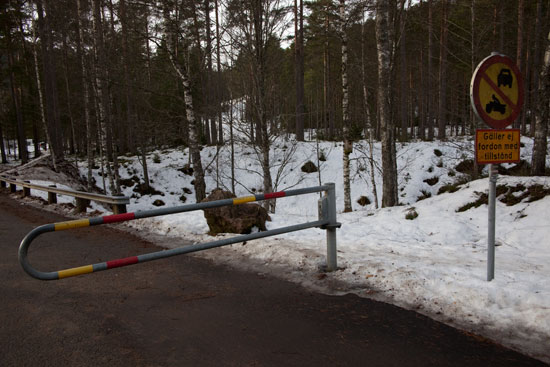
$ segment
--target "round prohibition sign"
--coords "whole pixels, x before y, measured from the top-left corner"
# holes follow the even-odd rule
[[[470,89],[471,104],[477,116],[485,122],[491,127],[497,129],[502,129],[513,123],[518,116],[522,108],[524,95],[523,80],[521,73],[512,59],[506,56],[498,54],[493,54],[480,62],[473,74]]]

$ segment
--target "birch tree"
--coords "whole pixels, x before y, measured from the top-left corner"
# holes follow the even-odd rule
[[[182,64],[184,58],[175,59],[173,50],[178,43],[179,28],[179,24],[173,22],[170,17],[170,9],[166,6],[163,10],[164,29],[163,27],[164,35],[167,45],[167,52],[171,65],[180,81],[184,96],[186,117],[189,127],[189,149],[193,168],[195,196],[197,203],[206,198],[206,189],[199,145],[199,132],[195,115],[193,100],[189,78],[186,66]]]
[[[344,141],[343,150],[343,173],[344,195],[344,212],[352,212],[350,181],[350,155],[353,150],[353,143],[350,138],[349,98],[348,79],[348,41],[345,27],[346,23],[346,7],[345,0],[340,0],[339,7],[339,34],[342,42],[341,51],[341,57],[342,61],[341,65],[342,91],[342,114],[343,136]]]
[[[40,114],[41,122],[46,136],[46,140],[47,144],[51,146],[51,141],[47,125],[45,111],[44,100],[40,73],[38,59],[37,42],[38,44],[36,32],[37,24],[33,20],[32,31],[32,38],[33,42],[32,49],[34,64],[35,75],[39,100],[38,99]],[[54,153],[50,148],[50,153],[53,167],[57,172],[57,164]]]

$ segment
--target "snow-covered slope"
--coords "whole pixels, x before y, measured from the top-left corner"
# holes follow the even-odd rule
[[[338,217],[343,226],[338,232],[338,261],[340,270],[325,275],[318,270],[325,260],[325,234],[323,230],[313,229],[214,250],[201,255],[237,266],[278,275],[324,292],[337,294],[351,292],[411,308],[435,318],[484,335],[546,361],[550,361],[550,216],[550,195],[532,202],[527,189],[535,184],[550,189],[550,177],[522,177],[500,176],[498,185],[508,186],[498,198],[525,196],[518,204],[509,207],[502,201],[497,202],[496,275],[494,281],[486,282],[487,204],[462,211],[457,210],[479,199],[488,189],[488,178],[467,182],[466,176],[455,169],[458,164],[472,155],[470,139],[456,139],[449,142],[418,142],[398,144],[399,193],[402,206],[382,209],[375,209],[367,157],[369,152],[367,142],[358,142],[352,155],[352,196],[354,212],[343,214],[342,163],[342,144],[333,142],[301,143],[280,139],[275,142],[271,153],[277,190],[336,182]],[[183,205],[182,194],[186,203],[194,202],[192,178],[181,170],[189,160],[187,150],[167,150],[151,152],[148,162],[153,187],[163,194],[141,196],[133,191],[134,185],[125,188],[124,193],[132,198],[129,211],[151,209],[155,200],[161,200],[166,206]],[[202,212],[192,212],[131,222],[131,227],[173,237],[172,246],[178,247],[178,237],[200,242],[212,241]],[[317,194],[279,199],[268,229],[309,221],[317,218]],[[262,184],[259,165],[253,149],[243,145],[236,145],[236,195],[240,196],[261,191]],[[207,192],[218,186],[230,188],[229,146],[222,148],[216,162],[216,149],[208,146],[201,151],[203,163],[207,167]],[[121,171],[122,178],[141,177],[141,167],[135,157],[123,157]],[[320,165],[320,172],[305,174],[300,168],[308,160]],[[462,181],[456,192],[437,195],[442,186]],[[532,140],[523,138],[522,158],[530,159]],[[381,174],[376,166],[375,180],[381,201]],[[380,162],[380,143],[374,145],[374,160]],[[356,201],[362,196],[368,197],[372,204],[360,206]],[[412,220],[405,217],[414,211],[418,216]],[[317,162],[317,155],[324,155],[324,161]]]
[[[376,209],[372,183],[369,145],[364,140],[356,143],[351,158],[353,212],[343,213],[342,143],[321,141],[297,142],[288,137],[273,141],[271,153],[272,176],[276,191],[331,182],[336,184],[338,220],[343,226],[337,231],[339,271],[324,273],[320,270],[325,261],[326,247],[325,232],[320,229],[312,229],[207,251],[198,255],[254,271],[274,274],[322,292],[340,294],[351,292],[416,310],[437,319],[488,337],[548,362],[550,358],[550,199],[550,177],[499,176],[498,183],[495,280],[486,282],[487,215],[486,194],[488,190],[488,178],[471,181],[458,165],[473,156],[471,138],[455,138],[445,142],[412,142],[397,144],[399,198],[401,206]],[[128,210],[135,211],[194,203],[193,177],[185,167],[189,162],[188,149],[162,149],[148,154],[149,174],[154,191],[146,195],[140,193],[139,184],[143,182],[142,168],[136,156],[119,157],[123,193],[131,198]],[[161,234],[165,247],[179,247],[184,241],[207,242],[212,240],[202,210],[134,221],[127,224],[134,232]],[[238,142],[235,146],[235,189],[237,197],[261,192],[263,186],[259,161],[254,148]],[[316,220],[318,193],[278,199],[269,229]],[[208,192],[217,187],[231,189],[230,145],[225,145],[218,153],[215,147],[204,147],[201,152]],[[382,197],[380,142],[373,145],[374,177],[379,203]],[[32,182],[44,185],[52,184],[46,171],[25,173]],[[523,137],[522,159],[530,161],[533,140]],[[319,167],[319,172],[305,173],[300,169],[309,160]],[[98,186],[104,185],[100,170],[95,169],[94,177]],[[62,176],[57,176],[57,187],[71,186]],[[71,202],[73,198],[58,196],[59,203]],[[83,176],[87,173],[86,162],[81,162],[80,169]],[[106,210],[92,202],[93,209],[98,213]],[[245,135],[236,128],[235,135],[242,140]],[[33,195],[46,197],[46,193],[33,190]]]

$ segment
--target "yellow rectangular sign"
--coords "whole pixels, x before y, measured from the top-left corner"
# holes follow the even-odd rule
[[[475,148],[476,160],[478,164],[490,164],[509,163],[520,162],[520,129],[477,129],[476,132]]]

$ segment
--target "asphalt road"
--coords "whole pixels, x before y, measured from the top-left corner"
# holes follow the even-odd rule
[[[60,216],[35,209],[10,198],[6,189],[0,189],[0,365],[7,366],[357,366],[540,366],[544,364],[479,337],[459,331],[411,311],[351,295],[337,297],[312,293],[294,284],[266,276],[240,271],[187,255],[62,280],[45,282],[33,279],[23,272],[17,260],[18,245],[25,234],[37,225],[65,220]],[[104,261],[159,250],[154,244],[105,226],[43,234],[31,247],[29,258],[37,269],[50,271]]]

